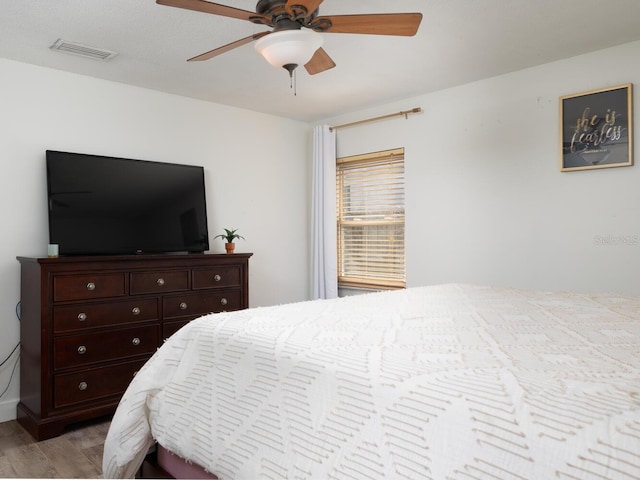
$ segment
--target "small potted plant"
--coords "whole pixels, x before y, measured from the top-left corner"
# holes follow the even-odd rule
[[[234,241],[236,239],[245,239],[241,235],[237,234],[237,229],[230,229],[224,228],[225,232],[226,233],[215,236],[214,239],[219,238],[224,238],[226,241],[225,245],[226,253],[231,254],[229,253],[234,253],[235,246]]]

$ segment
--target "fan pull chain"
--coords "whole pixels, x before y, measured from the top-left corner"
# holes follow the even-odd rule
[[[291,64],[286,64],[282,67],[289,72],[290,82],[290,88],[294,90],[294,96],[297,96],[297,83],[296,81],[297,77],[296,73],[296,69],[298,65],[293,63]]]
[[[294,92],[294,96],[297,96],[297,68],[293,73],[293,77],[294,78],[290,79],[290,88],[293,88]],[[291,82],[293,82],[293,83],[291,86]]]

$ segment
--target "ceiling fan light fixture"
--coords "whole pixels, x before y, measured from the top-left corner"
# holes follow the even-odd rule
[[[259,53],[272,65],[279,68],[283,67],[289,70],[286,66],[297,65],[295,66],[304,65],[310,61],[314,54],[323,44],[323,39],[322,35],[310,30],[282,30],[266,35],[258,40],[255,44],[255,49]]]

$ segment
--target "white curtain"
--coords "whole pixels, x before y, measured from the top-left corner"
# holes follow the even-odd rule
[[[311,231],[312,237],[312,295],[314,299],[327,298],[334,298],[338,296],[337,275],[337,238],[336,215],[336,137],[335,132],[325,125],[319,125],[314,128],[313,147],[312,221]]]

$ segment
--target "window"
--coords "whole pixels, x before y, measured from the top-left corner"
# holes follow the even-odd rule
[[[404,148],[337,159],[337,222],[338,244],[338,282],[340,286],[383,289],[404,288],[406,284],[405,269],[405,234],[404,175]]]

